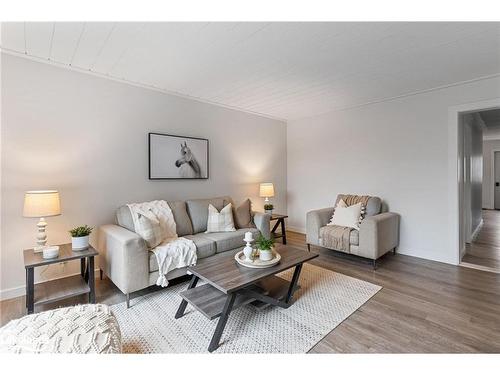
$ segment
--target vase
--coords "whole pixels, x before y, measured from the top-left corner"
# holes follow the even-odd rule
[[[76,251],[81,250],[87,249],[89,246],[89,235],[81,237],[72,237],[72,249]]]
[[[272,260],[274,256],[273,257],[273,252],[270,250],[259,250],[259,259],[262,261],[268,261]]]
[[[270,214],[272,215],[272,211],[274,210],[265,210],[265,213]]]

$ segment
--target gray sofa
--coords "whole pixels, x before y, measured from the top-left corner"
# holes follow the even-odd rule
[[[158,265],[154,253],[148,250],[144,240],[135,232],[131,214],[128,206],[124,205],[117,210],[116,217],[118,225],[108,224],[100,227],[98,233],[98,242],[97,246],[100,253],[100,268],[127,297],[127,308],[130,304],[130,293],[155,285],[158,278]],[[270,214],[252,212],[254,228],[237,228],[236,232],[205,233],[208,219],[208,205],[211,204],[219,210],[233,200],[229,197],[219,197],[217,198],[168,202],[175,220],[178,235],[193,240],[197,249],[198,263],[202,263],[205,258],[210,257],[222,252],[242,249],[244,245],[243,238],[245,232],[250,231],[254,233],[254,238],[261,233],[265,238],[270,238]],[[186,274],[186,268],[180,268],[167,273],[167,279],[173,279]]]
[[[394,251],[399,244],[399,215],[391,212],[382,212],[382,200],[378,197],[371,197],[367,203],[365,218],[361,221],[360,230],[352,230],[350,234],[350,254],[351,254],[372,260],[373,268],[376,269],[377,264],[376,260],[389,251]],[[338,195],[334,207],[325,208],[308,212],[306,218],[306,242],[310,251],[310,245],[324,247],[320,235],[320,228],[328,224],[334,212],[334,208],[340,199]]]

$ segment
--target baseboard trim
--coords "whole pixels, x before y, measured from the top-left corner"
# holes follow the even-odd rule
[[[298,233],[302,234],[306,234],[306,230],[305,228],[290,226],[288,226],[287,231],[289,231]]]
[[[461,261],[460,266],[467,268],[469,268],[493,273],[500,274],[500,270],[490,267],[478,265],[466,262],[462,262]]]
[[[25,291],[26,287],[24,285],[16,287],[0,290],[0,301],[2,301],[23,296],[26,294]],[[77,273],[67,274],[60,276],[39,281],[34,284],[37,284],[61,279],[81,274],[78,272]],[[99,268],[96,268],[94,274],[95,278],[99,278]]]

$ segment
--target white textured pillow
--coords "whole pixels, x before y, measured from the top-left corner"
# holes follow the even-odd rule
[[[351,228],[359,230],[359,226],[362,204],[360,203],[346,207],[343,207],[345,204],[342,199],[337,205],[335,209],[334,213],[328,225],[334,225]],[[342,206],[341,201],[343,204]]]
[[[213,205],[209,204],[208,209],[208,214],[207,229],[205,233],[220,232],[228,232],[236,230],[234,224],[232,209],[232,204],[230,203],[219,212]]]
[[[161,227],[160,222],[156,215],[150,210],[146,211],[136,211],[137,217],[135,228],[136,233],[144,239],[147,245],[150,249],[154,248],[162,242],[163,238],[163,232]]]

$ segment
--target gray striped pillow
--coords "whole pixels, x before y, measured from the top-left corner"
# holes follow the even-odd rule
[[[208,209],[208,214],[207,229],[205,233],[222,232],[228,232],[236,230],[234,224],[233,216],[232,211],[232,204],[230,203],[223,208],[219,212],[213,205],[209,204]]]

